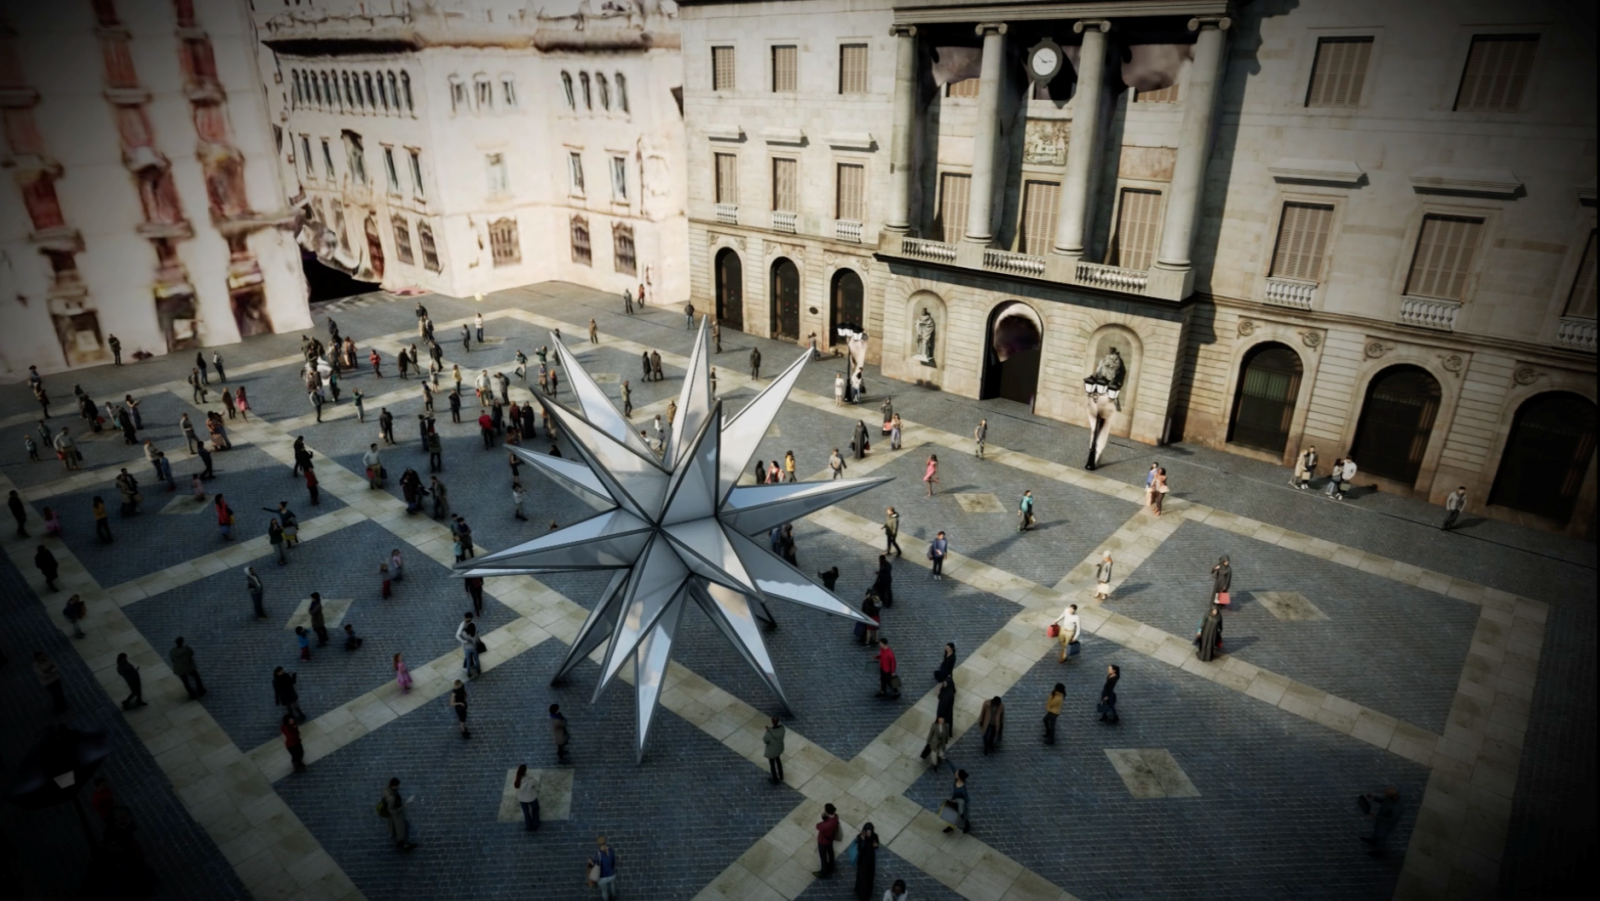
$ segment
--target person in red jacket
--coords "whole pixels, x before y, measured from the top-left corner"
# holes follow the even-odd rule
[[[894,684],[897,671],[897,663],[895,654],[890,648],[888,640],[884,638],[878,640],[879,648],[877,656],[880,672],[880,687],[875,696],[880,697],[888,696],[897,700],[900,696],[899,688]]]
[[[478,422],[483,440],[485,449],[490,449],[494,447],[494,426],[492,418],[488,413],[482,413],[478,419]]]
[[[841,828],[835,805],[829,803],[824,806],[824,816],[815,826],[817,834],[817,847],[819,858],[820,870],[812,874],[818,878],[827,878],[833,875],[835,868],[835,859],[834,844],[838,839]]]

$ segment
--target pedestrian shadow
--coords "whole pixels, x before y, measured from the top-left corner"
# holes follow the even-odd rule
[[[1112,593],[1112,598],[1119,598],[1135,596],[1142,594],[1144,590],[1150,588],[1151,584],[1147,582],[1125,582],[1116,588]]]
[[[1225,654],[1230,655],[1235,655],[1257,644],[1261,640],[1256,636],[1248,636],[1237,638],[1225,636],[1224,640]]]

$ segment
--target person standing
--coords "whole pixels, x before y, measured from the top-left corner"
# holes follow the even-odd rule
[[[1466,504],[1466,498],[1467,490],[1465,485],[1459,486],[1456,491],[1447,496],[1445,503],[1446,515],[1441,530],[1448,531],[1453,529],[1457,520]]]
[[[383,468],[377,443],[370,443],[368,452],[362,456],[365,469],[365,474],[369,483],[369,490],[379,488],[383,478]]]
[[[591,318],[588,325],[588,335],[591,344],[598,344],[598,332],[596,320]]]
[[[769,765],[769,781],[774,784],[782,782],[784,778],[782,755],[785,749],[786,729],[777,716],[773,716],[763,735],[764,755]]]
[[[948,540],[944,531],[938,531],[935,540],[929,544],[928,559],[932,561],[932,577],[936,580],[943,580],[942,572],[944,563],[948,554]]]
[[[113,539],[109,524],[107,507],[101,497],[95,496],[92,501],[92,510],[97,538],[103,543],[110,543]]]
[[[66,470],[73,471],[80,469],[80,454],[67,426],[63,426],[53,441],[53,445]],[[195,441],[192,427],[187,427],[186,436]],[[187,413],[184,417],[187,424]]]
[[[71,623],[74,637],[79,638],[86,637],[81,627],[81,623],[87,616],[87,607],[79,594],[75,594],[68,599],[63,611],[65,618]]]
[[[982,733],[983,755],[987,756],[997,750],[998,743],[1003,739],[1004,716],[1005,710],[1002,697],[996,696],[983,702],[978,723]]]
[[[202,374],[198,368],[193,368],[187,380],[191,387],[191,400],[196,405],[205,405],[207,389]]]
[[[519,521],[528,521],[523,509],[525,498],[525,493],[519,481],[514,481],[511,487],[511,494],[513,505],[513,514],[515,519]]]
[[[847,466],[838,448],[834,447],[830,456],[827,465],[832,474],[831,479],[835,481],[843,477],[843,471]]]
[[[1311,480],[1315,475],[1317,460],[1316,448],[1312,445],[1297,456],[1294,471],[1290,480],[1290,484],[1300,490],[1306,490]]]
[[[283,737],[285,746],[290,756],[293,772],[297,774],[306,772],[307,768],[304,762],[304,749],[297,720],[293,715],[285,714],[281,720],[280,731]]]
[[[173,674],[179,678],[191,699],[197,699],[207,693],[195,663],[193,649],[187,646],[183,637],[179,636],[175,640],[175,646],[169,653]]]
[[[878,642],[878,652],[876,656],[879,667],[880,684],[876,696],[896,699],[900,698],[900,690],[895,684],[897,673],[897,661],[895,653],[891,650],[888,639],[879,637]]]
[[[1095,574],[1096,582],[1095,597],[1103,600],[1109,596],[1111,589],[1110,583],[1113,576],[1114,561],[1109,549],[1104,551],[1102,560],[1096,566]]]
[[[842,406],[844,402],[845,380],[843,372],[836,372],[833,386],[834,406]]]
[[[856,849],[856,876],[854,888],[857,901],[870,901],[874,886],[876,869],[876,852],[879,846],[879,840],[871,821],[865,823],[854,842]]]
[[[1164,500],[1169,491],[1167,472],[1163,466],[1156,470],[1155,479],[1151,489],[1152,508],[1155,515],[1159,517],[1163,513]]]
[[[474,326],[475,338],[480,345],[484,342],[484,319],[481,313],[475,313]]]
[[[750,356],[750,370],[752,379],[759,379],[760,375],[761,355],[758,348],[753,347]]]
[[[253,604],[256,620],[261,621],[267,619],[263,604],[264,594],[264,584],[258,573],[254,570],[253,566],[246,566],[247,580],[247,589]]]
[[[937,715],[927,733],[922,757],[928,761],[931,769],[937,770],[940,766],[950,739],[951,731],[949,722],[941,715]]]
[[[721,338],[720,321],[713,318],[712,327],[712,339],[714,346],[714,352],[720,354],[722,351],[720,340]]]
[[[388,445],[392,446],[396,444],[393,432],[393,414],[385,407],[381,407],[379,416],[380,434],[383,441]]]
[[[1047,700],[1046,707],[1046,713],[1043,720],[1044,726],[1044,743],[1051,745],[1055,744],[1057,722],[1063,706],[1065,694],[1065,687],[1063,683],[1056,683]]]
[[[936,455],[930,454],[925,467],[925,473],[922,480],[926,488],[926,496],[931,498],[933,491],[933,486],[939,482],[938,475],[938,461]]]
[[[656,381],[664,380],[664,376],[662,368],[661,357],[658,351],[652,350],[650,354],[652,379]],[[552,387],[552,393],[554,393],[554,387]]]
[[[1364,796],[1374,822],[1373,831],[1371,837],[1363,837],[1362,841],[1372,847],[1367,853],[1373,857],[1386,857],[1386,840],[1399,821],[1401,809],[1400,799],[1398,791],[1394,786],[1387,786],[1381,796],[1371,793]]]
[[[283,667],[278,665],[273,672],[272,682],[276,706],[281,706],[298,721],[305,721],[306,717],[298,702],[298,695],[296,687],[298,674],[289,672]]]
[[[455,635],[456,639],[463,649],[463,662],[462,666],[468,679],[472,678],[475,672],[481,676],[481,665],[477,627],[474,621],[474,614],[470,611],[465,613]]]
[[[1019,502],[1019,519],[1018,532],[1031,530],[1034,523],[1033,509],[1034,501],[1031,490],[1026,490]]]
[[[1223,555],[1211,571],[1213,578],[1213,594],[1212,603],[1219,605],[1226,606],[1230,603],[1229,591],[1231,584],[1231,567],[1228,555]]]
[[[598,891],[601,901],[614,901],[618,898],[617,881],[617,856],[614,850],[609,847],[604,835],[596,837],[597,851],[588,859],[587,870]]]
[[[694,305],[691,303],[686,304],[685,311],[686,330],[692,330],[693,326],[695,311]]]
[[[881,601],[874,591],[867,589],[860,609],[863,615],[869,619],[870,623],[857,622],[854,628],[860,644],[870,647],[877,645],[878,632],[881,622]]]
[[[234,515],[220,492],[215,498],[213,503],[220,534],[225,541],[233,541],[232,530],[234,523]]]
[[[480,576],[470,576],[462,580],[466,591],[473,604],[475,615],[482,617],[484,609],[484,579]]]
[[[963,769],[957,769],[951,796],[949,800],[954,804],[959,824],[964,834],[970,832],[970,796],[967,789],[968,772]],[[942,832],[947,834],[952,833],[956,824],[946,825]]]
[[[863,421],[858,420],[855,426],[852,443],[852,448],[855,459],[863,460],[869,445],[867,429]]]
[[[285,542],[282,527],[276,517],[269,519],[267,534],[270,545],[280,566],[286,565],[288,561],[285,549]]]
[[[833,875],[835,868],[835,856],[834,845],[839,838],[841,826],[835,805],[826,802],[822,817],[815,827],[817,834],[817,846],[820,870],[812,874],[817,878],[828,878]]]
[[[980,419],[980,423],[975,427],[973,435],[975,446],[975,455],[979,460],[984,458],[987,433],[987,419]]]
[[[625,315],[634,316],[633,296],[631,288],[625,288],[623,294],[624,310]]]
[[[900,525],[900,516],[893,506],[887,508],[885,521],[882,527],[886,537],[885,557],[891,549],[898,558],[903,556],[901,549],[897,541],[897,537]]]
[[[38,682],[51,696],[55,713],[64,712],[68,706],[58,667],[41,651],[34,651],[33,669]],[[121,655],[121,659],[125,659],[125,655]]]
[[[538,781],[527,773],[528,768],[527,763],[519,764],[513,783],[518,803],[523,815],[526,831],[536,831],[540,824],[540,806],[538,792]]]
[[[318,638],[318,648],[326,647],[328,643],[328,631],[326,626],[323,602],[319,592],[312,592],[310,596],[310,603],[308,609],[311,625]]]
[[[1068,604],[1059,618],[1055,620],[1054,624],[1057,628],[1057,638],[1060,645],[1060,651],[1058,662],[1064,664],[1069,657],[1076,655],[1077,650],[1076,646],[1081,638],[1081,622],[1076,604]]]
[[[432,504],[433,518],[437,520],[448,520],[449,511],[448,492],[444,483],[435,476],[431,477],[430,487],[433,500]]]
[[[108,345],[113,354],[114,362],[114,366],[122,366],[121,353],[121,341],[113,334],[108,337]]]
[[[213,469],[213,462],[211,454],[205,445],[202,443],[197,445],[195,453],[199,457],[203,467],[200,477],[203,480],[209,480],[215,477]]]
[[[1115,724],[1119,721],[1116,711],[1117,696],[1115,690],[1117,684],[1120,680],[1120,668],[1115,665],[1107,665],[1107,677],[1100,694],[1100,700],[1097,706],[1100,713],[1099,721]]]
[[[633,407],[631,400],[631,387],[628,381],[624,380],[621,386],[621,395],[623,406],[623,414],[625,418],[631,418]]]
[[[396,847],[403,851],[409,851],[418,846],[408,840],[409,831],[404,810],[404,801],[399,790],[400,781],[397,777],[390,779],[381,799],[378,810],[380,816],[389,820],[390,833]]]
[[[1222,607],[1212,604],[1198,626],[1193,641],[1196,647],[1197,658],[1203,662],[1211,662],[1218,654],[1222,653],[1223,641],[1223,626]]]
[[[130,690],[130,695],[121,702],[122,709],[127,710],[139,707],[148,706],[142,696],[142,679],[139,669],[132,664],[126,653],[118,653],[116,660],[116,671],[123,679]]]
[[[557,751],[558,763],[563,764],[567,762],[569,735],[567,719],[560,711],[560,704],[551,704],[549,708],[549,719],[553,742]]]
[[[458,679],[454,681],[453,686],[449,694],[448,704],[457,718],[460,732],[463,739],[470,739],[471,732],[467,727],[468,706],[466,690],[462,681]]]
[[[226,379],[223,362],[219,352],[214,349],[211,362],[217,373],[218,377],[219,383],[225,383]]]

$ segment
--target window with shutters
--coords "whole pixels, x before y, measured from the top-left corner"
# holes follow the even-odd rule
[[[493,106],[493,84],[485,77],[480,75],[476,77],[474,85],[475,89],[476,105],[479,111],[490,111]]]
[[[452,78],[450,82],[450,92],[452,113],[470,110],[470,101],[467,86],[458,79]]]
[[[839,94],[866,94],[868,90],[868,44],[845,44],[840,46],[839,61]]]
[[[1567,300],[1564,315],[1568,317],[1596,319],[1597,284],[1596,279],[1596,259],[1597,249],[1596,232],[1592,229],[1589,234],[1587,244]]]
[[[1154,261],[1159,242],[1161,194],[1156,191],[1137,189],[1123,189],[1120,195],[1116,229],[1112,244],[1111,264],[1123,268],[1146,271]]]
[[[618,110],[625,114],[630,112],[627,88],[627,82],[625,77],[622,73],[618,72],[614,74],[614,82],[616,94]]]
[[[1360,105],[1374,41],[1372,36],[1330,37],[1319,39],[1305,103],[1309,108],[1354,108]]]
[[[505,107],[509,109],[516,108],[518,103],[515,81],[511,76],[502,76],[501,80],[503,101]]]
[[[737,158],[735,154],[718,153],[714,155],[715,169],[715,203],[737,205],[738,201],[737,178]]]
[[[717,91],[735,90],[735,48],[731,46],[718,46],[712,48],[712,90]]]
[[[406,110],[409,113],[414,111],[414,104],[410,78],[407,72],[402,71],[399,77]]]
[[[771,64],[772,70],[771,87],[772,93],[795,93],[798,89],[798,47],[793,45],[779,45],[771,47]]]
[[[624,202],[628,200],[627,170],[627,159],[623,156],[612,156],[611,161],[611,176],[614,200]]]
[[[1025,181],[1019,245],[1020,252],[1031,255],[1042,256],[1050,253],[1054,242],[1060,187],[1058,182],[1036,181]]]
[[[331,179],[336,179],[336,174],[330,142],[326,139],[321,139],[321,145],[323,160],[323,167],[327,177]]]
[[[425,268],[431,271],[438,272],[442,271],[442,266],[431,226],[425,222],[418,222],[418,236]]]
[[[360,136],[352,132],[346,131],[343,136],[346,147],[348,168],[352,176],[357,183],[363,185],[369,183],[365,167],[363,142]]]
[[[382,147],[387,187],[389,192],[398,194],[400,190],[400,183],[393,148],[388,146]]]
[[[1460,301],[1464,299],[1468,280],[1480,240],[1484,219],[1444,215],[1426,215],[1423,221],[1404,293],[1408,295]]]
[[[424,195],[424,187],[420,157],[420,151],[415,149],[408,150],[409,162],[414,197],[421,199]]]
[[[1334,211],[1333,206],[1305,203],[1292,202],[1284,204],[1270,271],[1270,276],[1314,282],[1321,282],[1326,249],[1330,234]]]
[[[569,193],[581,197],[585,191],[582,158],[580,152],[569,152]]]
[[[798,160],[777,158],[772,161],[772,183],[771,194],[773,211],[793,212],[798,210]]]
[[[567,109],[571,111],[576,109],[576,100],[574,92],[573,82],[570,73],[563,71],[560,75],[564,97]]]
[[[489,233],[493,265],[497,267],[521,263],[519,234],[516,220],[512,218],[502,218],[489,224]]]
[[[956,243],[960,241],[965,227],[970,195],[970,174],[943,173],[940,182],[938,213],[935,224],[935,230],[941,233],[941,240],[946,243]]]
[[[1179,98],[1179,86],[1175,83],[1164,88],[1147,91],[1135,91],[1134,101],[1141,103],[1176,103]]]
[[[397,259],[406,264],[414,264],[414,259],[409,230],[406,221],[403,217],[396,217],[391,220]]]
[[[308,178],[316,178],[309,136],[302,134],[300,138],[302,155],[306,174]]]
[[[595,76],[601,106],[603,110],[609,111],[611,102],[609,83],[606,77],[603,73],[596,73]]]
[[[509,193],[509,175],[506,161],[503,154],[496,153],[486,155],[486,168],[488,192],[490,196],[500,196]]]
[[[955,98],[975,98],[979,95],[980,79],[976,78],[970,78],[965,80],[952,83],[946,86],[946,97]]]
[[[579,215],[572,215],[570,226],[572,261],[584,265],[592,265],[592,255],[590,243],[590,235],[586,217]]]
[[[836,168],[836,219],[858,222],[864,222],[866,213],[865,196],[865,166],[859,164],[839,163]]]
[[[616,272],[632,275],[636,274],[636,258],[633,227],[629,224],[616,221],[613,225],[614,268]]]
[[[1505,34],[1501,35],[1479,35],[1473,37],[1454,107],[1458,111],[1514,112],[1520,109],[1522,98],[1527,85],[1539,39],[1538,35]]]

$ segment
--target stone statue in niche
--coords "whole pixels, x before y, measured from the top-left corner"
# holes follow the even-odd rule
[[[1084,380],[1087,424],[1091,430],[1091,439],[1085,469],[1091,471],[1095,469],[1109,439],[1111,418],[1116,412],[1120,412],[1120,393],[1126,377],[1126,366],[1117,348],[1113,345],[1099,362],[1094,373]]]
[[[915,326],[916,336],[916,352],[913,356],[913,360],[929,367],[937,367],[935,356],[937,333],[937,325],[935,319],[924,306]]]

